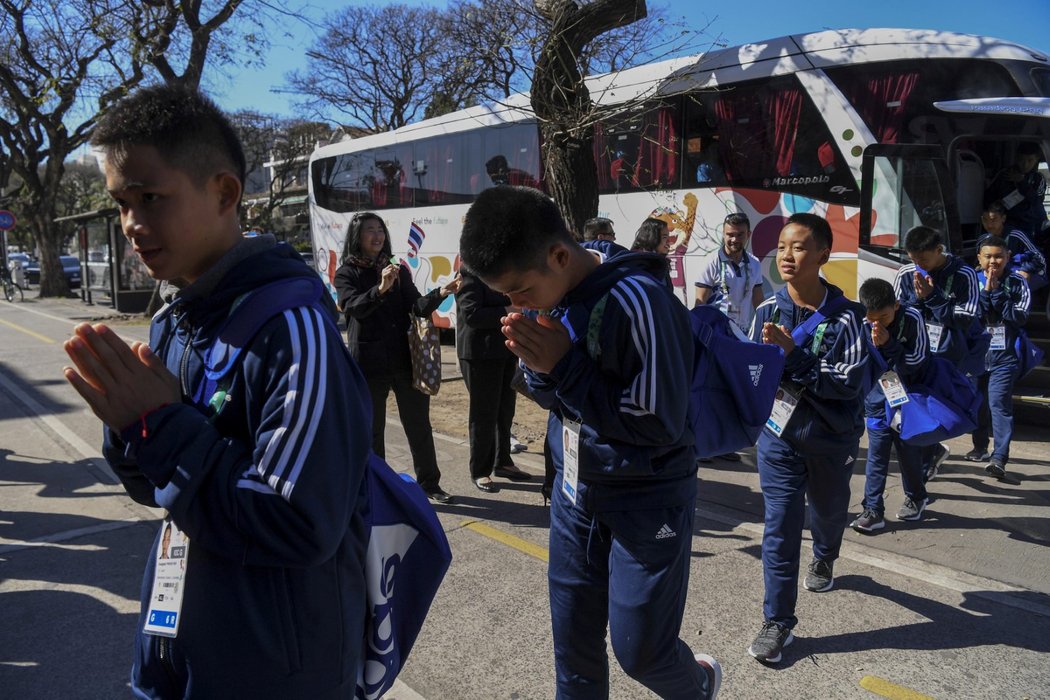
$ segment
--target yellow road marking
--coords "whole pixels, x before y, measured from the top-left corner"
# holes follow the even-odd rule
[[[0,324],[8,326],[16,330],[49,344],[54,344],[56,341],[17,324],[1,319],[0,320]]]
[[[548,562],[548,552],[547,548],[539,546],[513,535],[506,533],[475,520],[463,521],[463,526],[477,533],[511,547],[542,561]]]
[[[893,683],[884,679],[872,676],[864,676],[859,683],[861,687],[875,694],[890,700],[934,700],[932,697]]]

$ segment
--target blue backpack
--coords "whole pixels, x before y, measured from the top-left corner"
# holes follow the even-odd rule
[[[424,492],[410,476],[397,473],[378,456],[370,453],[365,474],[367,510],[363,517],[369,532],[365,562],[366,598],[366,636],[355,696],[359,700],[378,698],[388,691],[406,660],[452,559],[448,540]],[[198,406],[223,400],[223,380],[236,366],[241,353],[267,321],[289,309],[306,306],[315,308],[338,335],[331,311],[320,302],[325,289],[319,277],[281,279],[246,294],[236,302],[205,357],[205,377],[193,394]]]
[[[716,307],[705,305],[690,310],[689,317],[695,349],[689,389],[688,421],[694,435],[694,448],[697,458],[708,458],[747,448],[754,445],[770,414],[784,364],[784,355],[779,347],[740,340],[733,331],[730,320]],[[600,354],[599,337],[601,322],[608,296],[606,291],[591,308],[587,329],[587,346],[589,355],[594,359]]]

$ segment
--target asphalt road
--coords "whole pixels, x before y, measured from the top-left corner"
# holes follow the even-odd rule
[[[887,529],[872,538],[847,532],[833,591],[822,594],[799,591],[797,639],[778,668],[763,667],[745,653],[761,622],[761,500],[752,454],[735,464],[717,462],[702,469],[690,586],[682,637],[694,650],[712,653],[724,666],[723,698],[1041,698],[1050,694],[1050,570],[1047,430],[1023,426],[1014,445],[1008,482],[990,480],[977,465],[951,458],[930,488],[934,499],[922,523],[888,522]],[[74,323],[106,312],[76,302],[35,301],[0,305],[0,621],[0,698],[129,698],[127,682],[142,566],[160,514],[130,502],[98,456],[100,425],[61,378],[62,342]],[[536,476],[529,484],[502,483],[502,491],[492,496],[473,489],[467,473],[467,447],[458,439],[436,436],[444,486],[458,497],[455,504],[437,508],[453,548],[454,562],[392,698],[438,700],[551,698],[554,692],[546,587],[547,510],[538,493],[543,460],[528,452],[515,461]],[[388,457],[395,468],[411,469],[402,430],[393,421],[388,427]],[[612,661],[612,697],[626,699],[652,697],[620,671]],[[899,478],[890,476],[886,509],[894,513],[901,499]],[[120,325],[124,337],[146,339],[146,325]],[[964,439],[951,443],[956,456],[969,449]],[[853,503],[859,503],[863,477],[856,476]]]

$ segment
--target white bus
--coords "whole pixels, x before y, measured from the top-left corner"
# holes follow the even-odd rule
[[[752,250],[763,262],[767,293],[782,285],[774,261],[776,238],[787,215],[812,211],[830,220],[835,242],[826,276],[853,297],[859,282],[871,276],[891,277],[903,258],[902,234],[920,222],[941,231],[955,253],[972,254],[986,187],[996,174],[1012,163],[1019,142],[1039,142],[1045,154],[1050,143],[1050,61],[1045,53],[997,39],[925,30],[869,29],[794,35],[588,78],[592,98],[605,112],[594,139],[600,195],[598,215],[612,219],[620,243],[629,245],[640,222],[651,215],[667,220],[673,237],[671,258],[676,291],[690,307],[701,259],[720,245],[722,222],[729,212],[747,213],[753,227]],[[406,254],[410,224],[416,223],[426,234],[419,256],[407,258],[424,293],[455,275],[459,235],[464,214],[476,194],[496,181],[544,187],[538,128],[525,96],[517,96],[504,106],[472,108],[379,134],[317,148],[310,160],[310,217],[318,270],[331,286],[353,212],[376,210],[388,224],[395,254]],[[450,298],[437,314],[437,325],[450,326],[454,309]]]

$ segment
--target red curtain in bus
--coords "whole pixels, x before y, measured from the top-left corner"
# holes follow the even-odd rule
[[[738,181],[758,179],[763,175],[765,156],[763,116],[761,106],[754,93],[750,92],[729,92],[719,95],[715,102],[715,110],[718,120],[719,144],[719,152],[726,178],[730,183]]]
[[[675,122],[675,116],[672,108],[662,107],[649,115],[642,136],[637,160],[638,166],[631,181],[637,187],[669,186],[677,182],[677,171],[679,158],[680,144]]]
[[[897,144],[908,100],[918,81],[919,72],[906,72],[889,74],[849,83],[846,87],[846,97],[869,127],[879,143]]]
[[[593,152],[595,161],[597,166],[598,188],[600,192],[609,191],[612,187],[612,177],[610,174],[610,166],[611,160],[608,150],[608,146],[604,127],[602,123],[595,124]]]
[[[777,175],[787,176],[792,174],[793,165],[803,97],[800,90],[784,90],[777,93],[767,104],[771,119],[769,135],[771,139]]]
[[[760,100],[756,91],[724,93],[715,100],[715,109],[718,119],[720,154],[727,178],[730,182],[752,180],[768,177],[772,174],[788,177],[792,172],[804,96],[797,87],[765,93]]]

